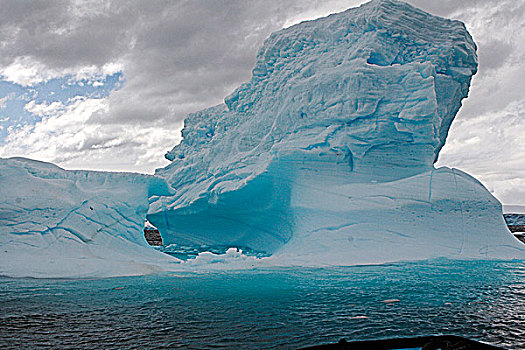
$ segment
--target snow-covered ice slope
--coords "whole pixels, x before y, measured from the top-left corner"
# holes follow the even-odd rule
[[[176,260],[149,247],[144,238],[143,230],[149,195],[170,194],[170,189],[162,179],[151,176],[128,173],[114,173],[83,171],[66,171],[52,164],[20,158],[0,159],[0,275],[16,277],[95,277],[143,274],[159,270]]]
[[[477,69],[476,46],[462,22],[435,17],[400,1],[378,0],[328,17],[295,25],[271,35],[260,49],[251,80],[241,86],[220,105],[190,115],[185,122],[182,142],[165,156],[174,162],[156,172],[177,190],[175,195],[153,197],[148,218],[161,232],[166,243],[246,246],[274,254],[282,260],[300,264],[356,264],[436,257],[473,258],[524,258],[525,251],[505,228],[499,203],[477,181],[459,171],[444,168],[435,170],[433,166],[446,139],[449,128],[469,89],[471,79]]]
[[[322,170],[300,172],[295,181],[299,184],[293,192],[291,205],[294,209],[294,237],[273,256],[280,265],[343,265],[377,263],[445,257],[455,259],[525,258],[525,246],[508,232],[501,211],[501,204],[477,180],[459,170],[443,167],[409,177],[389,182],[365,183],[350,183],[334,178],[332,174],[326,173],[321,177],[317,176]],[[330,192],[320,193],[318,189],[325,188],[322,183],[331,180]]]

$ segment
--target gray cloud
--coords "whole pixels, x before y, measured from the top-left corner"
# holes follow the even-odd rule
[[[94,118],[93,122],[118,123],[140,123],[144,121],[165,121],[180,122],[190,111],[218,103],[239,84],[249,78],[257,49],[271,32],[280,29],[289,18],[317,8],[326,8],[327,4],[321,2],[292,0],[285,3],[278,1],[246,1],[242,0],[216,1],[199,0],[195,1],[131,1],[91,2],[81,7],[72,2],[59,1],[51,2],[0,2],[0,33],[10,33],[1,39],[0,60],[5,67],[23,56],[40,64],[39,68],[60,71],[72,70],[87,66],[95,66],[101,69],[105,64],[116,62],[122,65],[126,82],[121,90],[111,95],[109,113],[103,118]],[[349,1],[349,6],[357,2]]]
[[[505,65],[509,57],[513,52],[513,45],[512,43],[497,39],[495,39],[486,43],[480,50],[480,66],[486,70],[497,69]]]

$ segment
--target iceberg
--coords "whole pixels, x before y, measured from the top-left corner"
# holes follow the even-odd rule
[[[145,274],[163,270],[170,264],[179,262],[170,256],[156,251],[147,244],[143,232],[145,216],[149,206],[148,199],[150,195],[169,195],[172,191],[164,180],[152,176],[129,173],[119,173],[84,171],[67,171],[52,164],[21,158],[0,159],[0,275],[15,277],[100,277]]]
[[[469,90],[471,78],[477,71],[476,45],[461,22],[439,18],[396,0],[374,0],[357,8],[293,26],[272,34],[260,49],[251,80],[239,87],[220,105],[191,114],[184,123],[183,141],[165,155],[173,163],[151,175],[73,170],[65,170],[53,164],[21,158],[0,159],[0,275],[15,277],[100,277],[145,274],[160,271],[180,271],[186,269],[221,269],[260,266],[317,266],[369,264],[437,258],[466,259],[525,259],[525,247],[506,229],[500,203],[478,181],[458,169],[434,168],[451,124]],[[148,246],[143,231],[146,219],[158,229],[166,246],[199,247],[197,258],[183,262]],[[231,247],[221,256],[203,251],[202,247]],[[234,248],[255,253],[251,257]]]
[[[147,217],[159,230],[166,244],[240,246],[268,253],[280,264],[315,265],[348,265],[434,258],[483,259],[525,258],[525,247],[509,233],[503,220],[500,203],[475,179],[456,169],[434,167],[452,122],[469,90],[470,82],[477,69],[476,45],[463,23],[430,15],[403,2],[392,0],[374,0],[359,7],[316,20],[301,23],[272,34],[259,51],[251,79],[238,88],[220,105],[191,114],[184,122],[183,141],[165,155],[173,163],[155,172],[177,190],[174,194],[152,197]]]

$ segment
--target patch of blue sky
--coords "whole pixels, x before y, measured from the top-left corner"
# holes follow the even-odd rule
[[[54,102],[60,102],[66,106],[74,102],[74,98],[78,96],[86,98],[103,98],[108,96],[111,92],[119,89],[123,83],[123,76],[121,72],[94,79],[77,79],[71,75],[52,79],[29,86],[24,86],[4,80],[0,80],[0,145],[4,143],[10,129],[22,127],[26,125],[33,125],[41,120],[43,116],[32,113],[24,107],[33,100],[35,104],[44,104],[48,105]]]

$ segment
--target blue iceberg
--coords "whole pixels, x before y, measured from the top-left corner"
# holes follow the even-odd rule
[[[185,122],[182,142],[166,154],[171,165],[157,171],[176,191],[174,195],[153,197],[147,219],[157,226],[168,243],[244,246],[272,254],[279,263],[304,265],[357,264],[433,258],[524,258],[525,250],[507,230],[502,218],[500,203],[476,180],[456,169],[433,168],[452,122],[469,90],[471,79],[477,70],[476,46],[463,23],[434,16],[399,1],[379,0],[324,18],[295,25],[271,35],[259,51],[251,80],[241,86],[220,105],[190,115]]]
[[[476,179],[456,169],[434,167],[451,124],[469,90],[471,80],[477,69],[476,45],[462,23],[434,16],[395,0],[374,0],[357,8],[293,26],[272,34],[260,49],[251,80],[241,86],[220,105],[191,114],[184,122],[183,141],[165,155],[173,163],[151,175],[64,170],[54,165],[20,158],[0,159],[0,275],[44,277],[82,277],[131,275],[204,266],[223,268],[260,265],[340,266],[438,258],[463,259],[525,259],[525,248],[506,228],[500,204]],[[212,247],[247,247],[257,255],[248,257],[232,248],[220,258],[207,252],[186,263],[149,247],[142,232],[146,218],[159,229],[165,245]]]

